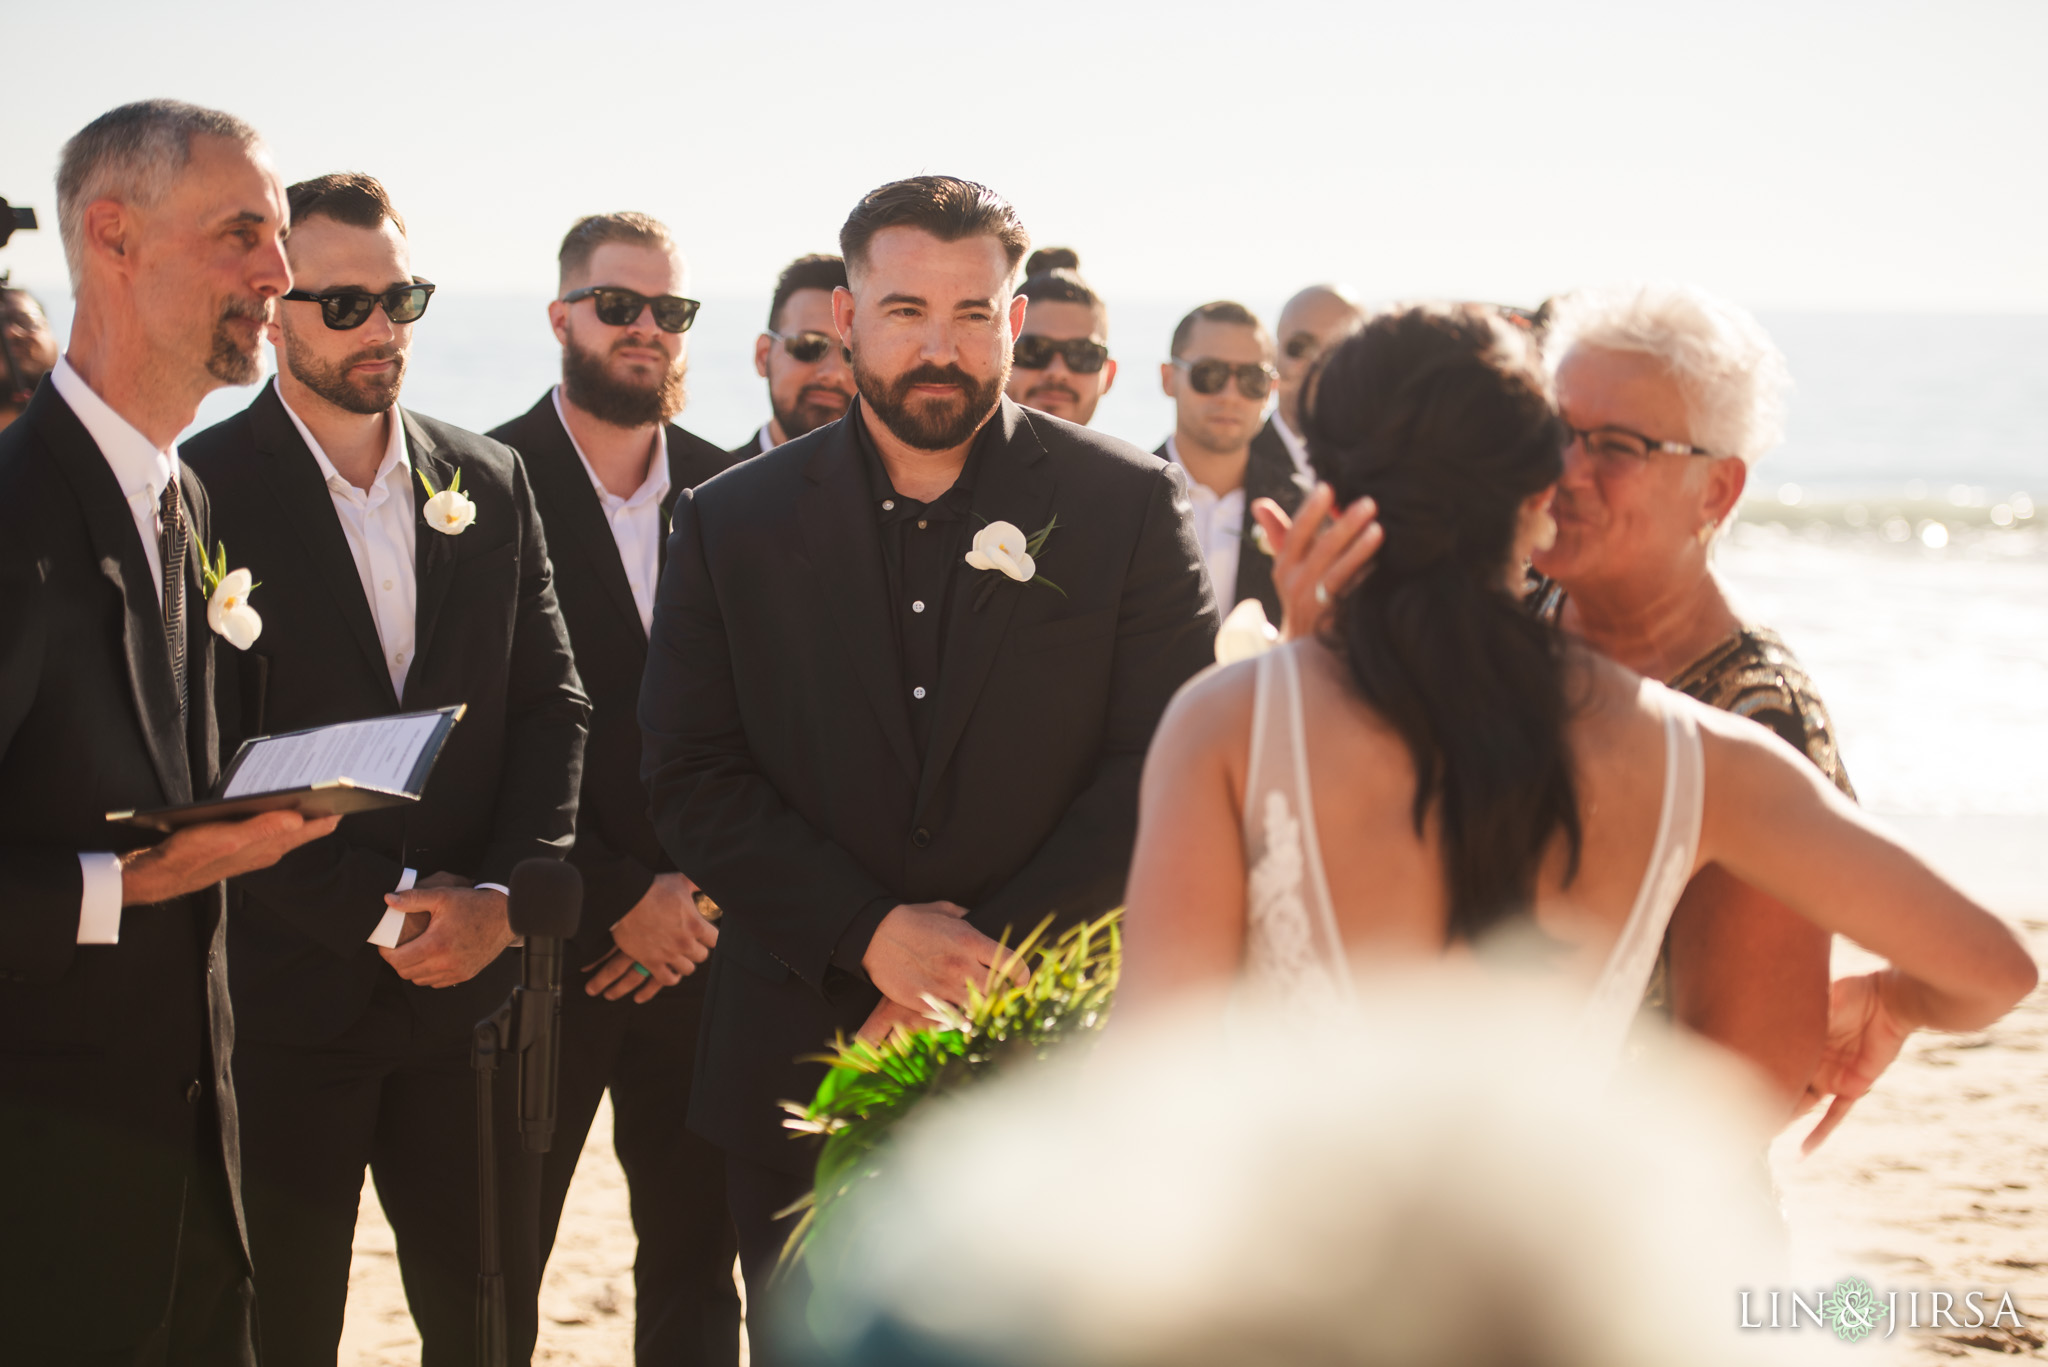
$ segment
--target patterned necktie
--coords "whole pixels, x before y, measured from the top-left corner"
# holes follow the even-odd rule
[[[181,721],[188,710],[186,643],[186,581],[184,575],[187,535],[177,480],[173,476],[160,497],[158,542],[163,588],[161,599],[167,638],[178,693]]]

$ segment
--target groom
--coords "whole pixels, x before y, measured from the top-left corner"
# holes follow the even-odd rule
[[[850,284],[834,293],[834,323],[849,349],[859,398],[846,417],[732,469],[679,498],[640,702],[654,826],[668,852],[726,912],[709,980],[690,1124],[723,1149],[748,1286],[762,1288],[789,1225],[776,1216],[808,1189],[813,1152],[783,1129],[779,1100],[809,1098],[824,1070],[799,1060],[844,1033],[919,1024],[925,993],[954,1001],[1048,914],[1064,925],[1120,904],[1133,835],[1145,747],[1172,692],[1211,659],[1216,613],[1182,499],[1164,463],[1126,444],[1002,398],[1026,304],[1010,287],[1029,240],[1012,207],[984,186],[924,175],[875,189],[854,210],[840,233]],[[1050,525],[1032,576],[1012,577],[972,550],[1002,522],[1029,536]]]

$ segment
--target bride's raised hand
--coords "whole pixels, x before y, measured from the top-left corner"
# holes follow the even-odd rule
[[[1801,1154],[1810,1154],[1827,1138],[1900,1053],[1913,1027],[1900,1019],[1886,1000],[1885,981],[1891,970],[1835,980],[1832,986],[1827,1036],[1822,1056],[1807,1092],[1816,1100],[1833,1097],[1828,1109],[1802,1143]]]
[[[1267,497],[1254,501],[1252,512],[1272,549],[1274,585],[1282,604],[1281,639],[1290,640],[1314,634],[1328,616],[1333,600],[1362,573],[1381,544],[1385,533],[1376,519],[1376,505],[1370,497],[1359,498],[1339,515],[1335,510],[1335,494],[1329,485],[1320,483],[1292,517]]]

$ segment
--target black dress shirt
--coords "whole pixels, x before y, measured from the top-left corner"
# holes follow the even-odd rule
[[[975,532],[970,503],[976,475],[996,424],[985,424],[954,484],[935,499],[925,503],[897,492],[869,432],[864,403],[852,419],[878,529],[896,648],[908,694],[906,702],[918,759],[925,760],[937,703],[937,687],[953,593],[961,591],[962,569]],[[877,926],[899,902],[886,896],[870,902],[849,926],[834,950],[833,965],[843,972],[865,975],[861,961]]]

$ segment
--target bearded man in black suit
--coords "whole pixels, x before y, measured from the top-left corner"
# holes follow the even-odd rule
[[[412,275],[402,219],[374,178],[345,173],[292,185],[290,253],[297,280],[272,329],[281,371],[245,411],[192,439],[189,458],[217,489],[216,528],[264,587],[268,628],[224,689],[224,729],[276,731],[465,704],[418,804],[347,816],[337,833],[236,884],[231,923],[250,1224],[266,1367],[333,1363],[342,1326],[359,1192],[368,1167],[396,1237],[399,1264],[428,1367],[467,1367],[476,1360],[477,1166],[471,1027],[503,1001],[518,974],[505,894],[513,866],[527,857],[565,857],[572,840],[587,711],[556,602],[542,526],[522,464],[506,446],[398,406],[413,330],[431,290]],[[526,1362],[536,1333],[538,1161],[519,1145],[514,1087],[496,1087],[500,1217],[511,1361]]]
[[[1216,614],[1178,485],[1162,462],[1124,443],[1020,407],[1002,396],[1026,304],[1011,291],[1028,239],[1011,206],[984,186],[926,175],[876,189],[857,206],[840,235],[851,286],[835,293],[835,328],[851,352],[860,399],[845,418],[743,463],[678,500],[640,702],[653,821],[666,850],[726,912],[710,974],[690,1124],[723,1150],[748,1287],[761,1293],[790,1222],[779,1214],[808,1188],[813,1151],[783,1129],[779,1100],[811,1096],[823,1068],[800,1061],[842,1031],[871,1035],[924,1022],[924,994],[956,1002],[1045,917],[1066,924],[1118,905],[1134,836],[1139,775],[1150,736],[1172,692],[1212,658]],[[771,1361],[781,1350],[751,1315],[750,1342]]]
[[[639,768],[641,734],[635,712],[670,513],[681,493],[735,463],[733,456],[669,421],[681,407],[690,321],[683,258],[667,227],[643,213],[610,213],[580,219],[562,241],[558,293],[548,313],[563,352],[562,380],[527,413],[489,434],[520,451],[543,515],[560,604],[592,708],[572,862],[584,875],[583,925],[567,950],[588,977],[564,985],[557,1130],[543,1167],[539,1249],[544,1266],[600,1098],[612,1094],[614,1146],[627,1179],[638,1250],[634,1261],[636,1361],[644,1367],[731,1367],[739,1361],[740,1304],[732,1273],[735,1252],[720,1154],[686,1126],[705,974],[718,932],[694,902],[695,885],[667,856],[654,832]]]
[[[284,191],[254,130],[230,115],[159,99],[110,110],[67,142],[58,171],[59,214],[77,305],[69,349],[0,440],[0,1285],[0,1330],[9,1360],[45,1364],[253,1364],[253,1297],[242,1214],[221,879],[265,865],[335,826],[288,813],[190,827],[150,848],[106,823],[106,812],[181,804],[208,795],[217,775],[214,679],[227,654],[208,629],[200,563],[216,531],[205,492],[173,445],[207,391],[256,378],[262,324],[291,280],[283,252]]]

